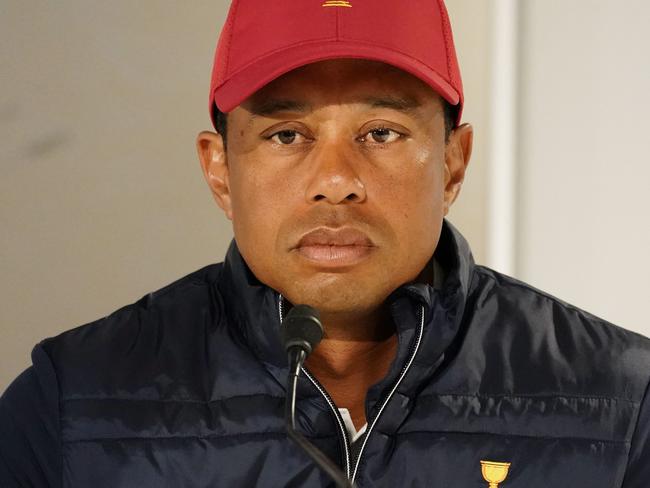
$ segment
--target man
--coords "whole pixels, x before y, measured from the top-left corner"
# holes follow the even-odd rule
[[[203,172],[218,205],[232,221],[235,237],[224,263],[208,266],[98,321],[45,340],[33,349],[33,366],[16,379],[0,402],[0,485],[74,487],[161,486],[331,486],[331,480],[286,436],[283,415],[288,367],[280,337],[286,312],[299,303],[319,309],[326,335],[308,359],[298,387],[297,428],[359,486],[647,487],[650,482],[650,405],[646,392],[650,378],[650,343],[511,278],[474,264],[466,241],[444,218],[459,192],[471,154],[472,127],[461,123],[462,89],[447,13],[441,0],[390,2],[383,0],[268,2],[234,1],[218,44],[209,105],[218,133],[202,132],[196,141]]]

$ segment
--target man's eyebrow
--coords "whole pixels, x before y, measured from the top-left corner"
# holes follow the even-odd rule
[[[413,98],[406,98],[390,96],[382,96],[378,97],[369,97],[364,99],[364,103],[371,106],[373,108],[387,108],[406,113],[414,113],[422,105],[419,101]]]
[[[265,99],[258,101],[253,101],[250,111],[253,115],[253,117],[258,116],[263,116],[267,117],[275,114],[279,112],[297,112],[302,113],[311,111],[311,106],[307,103],[296,100],[288,99]]]

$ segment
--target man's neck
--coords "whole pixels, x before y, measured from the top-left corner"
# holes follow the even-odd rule
[[[398,344],[395,325],[385,304],[372,312],[354,315],[334,315],[322,314],[321,318],[325,331],[325,336],[318,346],[306,361],[306,366],[325,388],[339,408],[347,408],[357,431],[367,422],[365,414],[365,399],[368,389],[385,377],[396,355]],[[414,281],[439,287],[444,279],[443,271],[433,257]]]
[[[322,317],[326,333],[324,338],[307,360],[306,365],[310,371],[326,389],[339,408],[347,408],[357,429],[361,428],[366,423],[365,412],[365,396],[370,387],[385,377],[396,354],[397,346],[397,338],[394,325],[387,309],[382,308],[367,316],[341,317],[328,321],[327,315]]]

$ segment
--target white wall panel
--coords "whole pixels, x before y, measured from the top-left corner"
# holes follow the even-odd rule
[[[648,308],[650,289],[650,58],[647,51],[650,44],[650,3],[644,0],[524,0],[522,4],[519,162],[517,275],[537,286],[619,325],[650,335]]]

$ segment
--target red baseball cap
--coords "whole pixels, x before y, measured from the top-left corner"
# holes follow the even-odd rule
[[[379,61],[395,66],[421,79],[452,105],[458,106],[456,125],[460,123],[463,105],[463,88],[447,10],[442,0],[233,0],[224,26],[220,35],[215,55],[210,89],[209,110],[214,125],[214,104],[224,113],[229,112],[258,90],[281,75],[301,66],[318,61],[337,58],[355,58]]]

